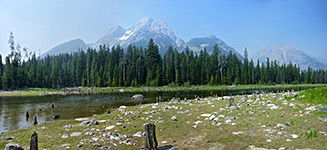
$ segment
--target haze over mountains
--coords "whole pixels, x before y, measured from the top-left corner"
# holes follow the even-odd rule
[[[327,68],[326,64],[325,64],[317,58],[304,52],[300,50],[295,46],[290,44],[284,43],[280,43],[282,44],[277,44],[271,47],[267,47],[263,48],[251,57],[255,60],[259,59],[260,63],[266,63],[267,59],[268,56],[270,60],[276,60],[280,64],[288,64],[291,60],[292,64],[295,64],[300,65],[301,70],[302,69],[308,69],[309,66],[314,69],[327,69]]]
[[[235,50],[235,49],[213,35],[206,37],[194,38],[186,42],[175,35],[174,31],[169,27],[167,22],[162,20],[154,20],[148,16],[140,20],[134,25],[128,29],[118,26],[111,28],[107,33],[94,43],[87,44],[81,39],[72,40],[61,44],[51,49],[42,55],[41,57],[45,57],[47,55],[56,55],[62,53],[67,53],[76,52],[79,50],[85,50],[88,48],[97,48],[101,45],[114,46],[119,45],[125,49],[130,45],[141,46],[145,49],[151,37],[159,47],[160,54],[163,55],[167,50],[169,46],[182,52],[187,46],[196,53],[198,53],[206,47],[207,52],[211,52],[215,44],[218,44],[220,50],[227,55],[231,51],[236,54],[239,58],[243,59],[243,56]],[[327,69],[327,66],[323,58],[319,59],[302,51],[290,44],[277,44],[272,47],[263,48],[251,57],[249,57],[255,60],[259,59],[261,63],[265,63],[268,57],[272,60],[277,60],[281,64],[283,63],[288,64],[290,61],[294,64],[300,65],[301,69],[307,69],[309,65],[314,69]]]

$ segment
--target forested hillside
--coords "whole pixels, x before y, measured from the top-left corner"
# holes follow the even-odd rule
[[[44,87],[48,88],[59,87],[90,86],[104,87],[105,86],[147,86],[176,85],[201,85],[208,84],[212,85],[253,84],[281,84],[286,83],[290,84],[309,83],[326,83],[327,79],[327,75],[325,70],[314,70],[309,68],[301,71],[299,66],[293,63],[278,65],[276,61],[271,61],[267,57],[267,63],[263,64],[256,60],[249,60],[246,48],[244,51],[244,60],[239,59],[234,53],[230,52],[227,56],[219,50],[216,44],[212,53],[208,54],[205,48],[199,54],[195,54],[188,47],[182,52],[175,50],[170,46],[162,58],[159,52],[158,47],[151,38],[146,48],[129,45],[126,50],[118,46],[109,48],[105,45],[101,45],[99,50],[91,49],[83,50],[69,54],[62,54],[55,56],[47,56],[41,59],[36,57],[35,53],[30,55],[24,47],[23,51],[27,54],[23,60],[20,45],[15,45],[12,33],[9,40],[11,52],[5,59],[5,63],[0,62],[1,89],[12,89],[30,87]]]

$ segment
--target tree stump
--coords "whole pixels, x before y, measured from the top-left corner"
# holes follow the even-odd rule
[[[36,132],[34,130],[34,132],[31,137],[30,140],[30,150],[38,150],[38,137]]]
[[[38,124],[37,120],[37,116],[35,116],[34,119],[34,125]]]
[[[150,123],[148,124],[146,124],[145,127],[145,150],[157,150],[157,145],[158,145],[155,132],[155,125]]]
[[[235,106],[234,99],[235,98],[230,98],[229,101],[229,106]]]

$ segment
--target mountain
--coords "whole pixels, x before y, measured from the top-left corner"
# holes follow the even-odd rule
[[[115,27],[110,29],[106,34],[99,38],[95,43],[87,44],[87,45],[83,42],[80,41],[80,45],[72,41],[61,44],[45,53],[42,55],[44,56],[48,54],[52,55],[62,53],[68,52],[77,51],[81,48],[85,50],[89,47],[98,49],[100,45],[114,46],[118,44],[125,49],[130,45],[141,46],[144,48],[146,48],[149,41],[152,38],[159,47],[159,51],[161,55],[165,55],[164,54],[170,45],[176,50],[183,51],[187,45],[190,49],[197,53],[206,46],[207,48],[207,52],[210,52],[213,48],[214,44],[218,44],[220,50],[227,54],[228,54],[230,50],[235,53],[236,53],[239,58],[243,58],[235,49],[229,46],[221,40],[213,36],[206,37],[202,38],[195,38],[185,43],[182,39],[176,36],[173,30],[169,27],[167,22],[162,20],[154,20],[149,17],[145,17],[140,20],[134,25],[127,29],[120,26]]]
[[[99,45],[105,44],[111,46],[119,44],[121,47],[126,48],[130,45],[141,46],[145,48],[151,38],[155,41],[155,43],[159,45],[159,51],[163,55],[170,45],[174,48],[179,49],[179,46],[177,46],[176,41],[177,40],[179,41],[180,39],[176,37],[172,29],[169,27],[167,22],[161,20],[157,21],[149,17],[145,17],[140,20],[134,25],[126,30],[119,26],[111,29],[108,33],[99,39],[93,46],[93,48],[98,48]]]
[[[77,52],[79,50],[85,50],[89,47],[88,46],[83,40],[79,39],[74,39],[76,40],[72,40],[61,44],[57,46],[56,46],[45,53],[41,55],[41,58],[43,58],[47,55],[49,54],[50,55],[56,55],[62,53],[66,53]]]
[[[188,41],[186,44],[190,49],[196,52],[199,52],[204,49],[205,46],[207,51],[208,52],[212,51],[215,44],[218,44],[219,50],[221,51],[227,56],[230,51],[231,51],[237,55],[237,57],[242,58],[243,58],[241,54],[240,54],[233,48],[229,46],[223,41],[217,38],[213,35],[212,35],[208,37],[196,38],[194,38]]]
[[[259,59],[260,63],[266,63],[267,58],[268,56],[270,60],[277,60],[279,64],[288,64],[291,60],[292,64],[295,64],[300,65],[301,70],[302,69],[307,69],[309,66],[314,69],[327,69],[327,66],[319,61],[316,57],[310,55],[302,51],[293,45],[289,44],[281,43],[283,44],[277,44],[272,47],[266,47],[261,49],[255,54],[251,57],[255,60]]]

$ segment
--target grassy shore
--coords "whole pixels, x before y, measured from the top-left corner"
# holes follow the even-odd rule
[[[325,84],[282,84],[280,85],[246,85],[228,86],[224,85],[222,86],[211,86],[207,85],[195,86],[173,86],[151,87],[98,87],[92,88],[88,87],[68,88],[57,89],[39,88],[33,88],[23,89],[11,91],[0,91],[0,97],[26,96],[36,96],[57,95],[83,94],[90,93],[94,94],[101,93],[118,93],[123,89],[124,92],[140,92],[163,91],[170,91],[193,90],[231,90],[254,89],[260,89],[279,88],[284,89],[282,88],[287,88],[310,87],[321,87]]]
[[[198,100],[188,99],[175,104],[167,102],[129,106],[125,109],[113,110],[111,114],[100,114],[94,117],[100,123],[97,125],[84,127],[79,125],[81,121],[73,120],[65,120],[50,122],[24,129],[13,131],[0,136],[0,149],[4,148],[7,143],[11,142],[21,144],[26,150],[29,146],[29,138],[35,130],[39,136],[39,149],[65,149],[69,147],[71,149],[99,149],[92,144],[98,143],[109,148],[113,147],[116,149],[140,149],[144,144],[144,137],[139,137],[133,136],[135,133],[144,131],[144,124],[149,123],[156,123],[156,131],[159,147],[176,147],[180,149],[210,149],[214,150],[225,149],[253,149],[258,148],[277,149],[281,148],[292,149],[319,149],[326,148],[327,144],[327,138],[326,134],[327,130],[326,121],[317,118],[327,113],[319,112],[320,107],[326,102],[325,96],[318,96],[314,102],[310,101],[310,95],[326,95],[327,86],[302,92],[288,93],[269,93],[257,95],[248,95],[248,100],[245,101],[246,97],[242,95],[233,96],[237,105],[230,107],[228,100],[231,97],[224,97],[225,101],[220,97],[209,97]],[[65,134],[70,135],[74,132],[82,132],[81,136],[70,136],[67,138],[61,138]],[[15,137],[12,141],[5,140],[6,136],[11,136]],[[107,135],[116,135],[121,138],[114,139]],[[73,126],[70,128],[63,128],[69,124]],[[172,119],[173,115],[177,117],[177,121]],[[213,118],[218,118],[216,123]],[[80,143],[82,147],[77,147]]]

